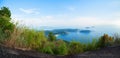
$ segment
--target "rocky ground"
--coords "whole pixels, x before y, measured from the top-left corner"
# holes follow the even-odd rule
[[[62,55],[58,56],[60,55],[55,56],[57,55],[52,55],[40,53],[33,51],[24,51],[16,49],[13,49],[6,47],[0,45],[0,58],[120,58],[120,46],[110,47],[104,48],[94,51],[90,51],[80,54],[72,55],[60,56]]]

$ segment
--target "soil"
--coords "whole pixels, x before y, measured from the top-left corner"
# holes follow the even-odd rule
[[[93,51],[90,51],[79,54],[71,55],[62,55],[64,56],[60,55],[53,55],[41,53],[34,51],[25,51],[18,49],[14,49],[10,48],[0,45],[0,58],[120,58],[120,46],[108,47]]]

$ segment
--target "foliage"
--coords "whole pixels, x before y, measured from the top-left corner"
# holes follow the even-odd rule
[[[2,7],[0,11],[0,16],[5,16],[10,18],[11,14],[10,10],[6,7]]]
[[[7,30],[12,31],[14,28],[14,24],[10,22],[11,20],[11,14],[10,10],[6,7],[2,7],[0,10],[0,27],[3,32],[5,32]]]
[[[14,47],[15,49],[15,47],[24,48],[31,49],[35,49],[39,47],[40,47],[44,46],[41,44],[44,44],[47,40],[44,34],[44,31],[39,32],[32,29],[23,28],[19,29],[21,28],[14,28],[13,32],[11,34],[10,32],[10,37],[7,37],[9,38],[5,40],[5,44],[10,47]],[[2,37],[3,37],[3,36],[2,35]]]
[[[119,34],[115,34],[114,37],[114,45],[120,45],[120,38]]]
[[[54,44],[50,42],[45,42],[47,43],[44,43],[43,47],[41,47],[37,48],[37,51],[44,53],[50,54],[54,54],[53,51]]]
[[[83,49],[87,49],[84,51],[96,50],[98,48],[97,44],[97,40],[93,39],[93,41],[92,42],[87,44],[86,46],[87,47]]]
[[[3,43],[5,38],[5,34],[3,33],[1,27],[0,30],[0,43]]]
[[[83,46],[80,42],[72,41],[71,43],[70,41],[69,48],[69,53],[72,54],[77,54],[83,52]]]
[[[48,37],[49,40],[51,41],[55,41],[56,40],[56,36],[51,32],[49,32]]]
[[[47,40],[45,36],[44,31],[37,32],[37,31],[30,29],[32,30],[28,29],[25,29],[23,32],[21,37],[25,40],[25,44],[29,47],[34,49],[42,45],[42,42],[44,44]]]
[[[113,37],[109,36],[108,34],[104,34],[103,37],[102,35],[98,42],[98,46],[102,48],[103,47],[109,46],[113,44],[111,44],[113,41]]]
[[[64,55],[68,54],[68,49],[66,44],[63,40],[59,40],[54,43],[55,45],[53,50],[54,54],[60,55]]]

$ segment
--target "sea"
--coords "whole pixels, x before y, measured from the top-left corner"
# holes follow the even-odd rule
[[[79,31],[75,32],[69,32],[66,34],[56,34],[57,39],[60,39],[68,41],[78,41],[82,43],[89,43],[93,41],[94,39],[97,40],[102,36],[105,34],[108,34],[110,36],[114,36],[116,34],[120,35],[120,26],[108,25],[103,25],[101,26],[89,26],[85,27],[87,26],[83,27],[79,27],[76,29],[79,29]],[[85,30],[90,30],[90,32],[80,32],[80,30]],[[58,28],[61,29],[66,29],[64,28]],[[59,29],[57,28],[52,28],[55,29]],[[73,27],[72,29],[74,29]],[[50,28],[49,27],[49,29],[50,29]],[[70,29],[70,28],[69,27],[69,29]]]

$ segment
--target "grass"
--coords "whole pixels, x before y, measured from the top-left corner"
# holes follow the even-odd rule
[[[85,44],[75,41],[73,41],[69,42],[69,43],[63,40],[56,40],[52,41],[48,39],[50,37],[46,37],[44,33],[44,31],[37,31],[33,29],[26,28],[22,28],[18,27],[20,28],[14,28],[14,31],[12,32],[6,31],[8,32],[4,33],[0,30],[0,43],[1,43],[7,46],[12,48],[16,48],[30,50],[35,50],[40,52],[43,53],[58,55],[76,54],[85,52],[86,51],[96,50],[100,48],[106,47],[111,45],[120,44],[120,37],[117,35],[113,37],[109,36],[110,35],[105,34],[98,39],[100,40],[96,40],[94,39],[91,43]],[[6,37],[6,33],[7,35],[9,37]]]

